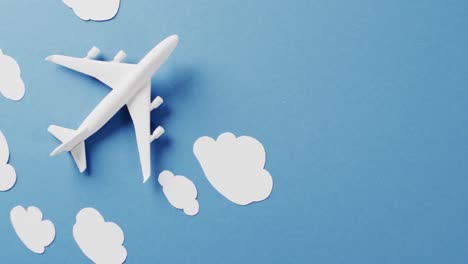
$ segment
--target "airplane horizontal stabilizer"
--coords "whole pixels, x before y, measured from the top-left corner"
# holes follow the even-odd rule
[[[52,152],[51,156],[55,155],[63,151],[69,151],[71,154],[77,166],[81,173],[85,171],[87,167],[85,146],[84,142],[81,138],[85,131],[81,133],[76,133],[78,131],[58,126],[52,125],[48,129],[49,133],[50,133],[63,143],[62,145]],[[74,142],[78,142],[77,144]]]

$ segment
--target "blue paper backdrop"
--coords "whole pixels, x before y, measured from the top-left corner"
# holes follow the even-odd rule
[[[0,97],[0,127],[10,143],[12,164],[17,169],[18,183],[10,192],[0,193],[0,263],[88,263],[71,235],[76,213],[83,207],[95,207],[110,221],[118,223],[125,232],[129,263],[468,263],[468,36],[468,2],[461,0],[440,1],[306,0],[284,1],[213,1],[123,0],[119,14],[114,20],[102,23],[80,21],[60,0],[1,0],[0,5],[0,48],[19,62],[27,88],[26,98],[18,104]],[[69,155],[47,156],[59,143],[45,131],[51,123],[75,129],[109,90],[98,82],[44,61],[45,56],[56,53],[83,57],[93,44],[101,48],[105,59],[111,59],[120,48],[129,54],[128,62],[136,62],[160,40],[175,33],[180,35],[180,46],[153,80],[153,94],[165,97],[166,105],[151,116],[155,126],[163,125],[168,132],[154,147],[153,178],[143,186],[132,124],[126,110],[121,111],[106,127],[87,142],[89,174],[79,174]],[[199,136],[215,137],[226,130],[260,139],[267,151],[267,167],[274,179],[274,192],[267,201],[244,207],[234,205],[219,194],[209,184],[192,152],[192,145]],[[10,224],[9,210],[18,204],[38,206],[56,224],[57,238],[43,256],[33,254],[19,241]],[[155,176],[165,168],[193,179],[199,190],[200,214],[192,218],[171,207],[162,193]]]

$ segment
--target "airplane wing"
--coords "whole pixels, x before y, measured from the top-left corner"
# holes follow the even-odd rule
[[[77,58],[59,55],[53,55],[46,58],[46,60],[70,69],[77,71],[95,78],[99,80],[111,88],[115,88],[123,76],[126,76],[130,72],[135,69],[136,65],[132,64],[122,63],[116,62],[98,61],[85,58]]]
[[[151,82],[148,82],[143,89],[141,89],[137,95],[126,105],[130,113],[135,129],[140,160],[144,179],[144,183],[150,178],[151,174],[151,155],[150,146],[151,142],[150,119],[150,112]]]

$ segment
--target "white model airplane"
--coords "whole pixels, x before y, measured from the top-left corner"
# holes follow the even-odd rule
[[[168,58],[178,44],[178,36],[174,35],[165,39],[155,47],[137,64],[120,63],[127,56],[123,51],[119,51],[112,62],[99,61],[93,60],[101,52],[94,46],[85,58],[76,58],[59,55],[53,55],[46,58],[46,60],[93,77],[112,88],[111,92],[103,99],[83,122],[78,129],[74,130],[53,125],[49,126],[48,131],[63,143],[50,154],[54,156],[65,151],[70,151],[81,173],[85,171],[87,167],[84,141],[90,137],[105,125],[122,107],[126,105],[130,113],[135,129],[144,182],[148,180],[151,175],[151,157],[150,144],[165,132],[161,126],[157,128],[150,135],[150,112],[158,107],[163,103],[163,99],[158,96],[151,103],[151,78],[160,67]]]

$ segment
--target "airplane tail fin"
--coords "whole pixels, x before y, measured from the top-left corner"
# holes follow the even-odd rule
[[[54,156],[64,151],[69,151],[78,167],[80,172],[84,172],[87,168],[86,155],[84,140],[84,135],[87,131],[76,132],[78,131],[58,126],[52,125],[48,128],[49,133],[50,133],[63,143],[51,153],[51,156]]]

